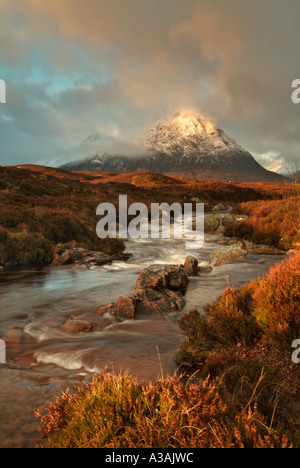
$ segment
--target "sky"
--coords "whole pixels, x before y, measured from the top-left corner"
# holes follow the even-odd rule
[[[299,30],[300,0],[50,0],[0,0],[0,78],[6,82],[6,104],[0,104],[0,165],[24,164],[28,163],[58,165],[72,158],[73,150],[90,135],[101,131],[130,143],[160,118],[190,109],[206,117],[254,155],[257,160],[268,169],[280,170],[286,158],[300,159],[300,106],[291,101],[293,79],[300,78],[300,34]]]

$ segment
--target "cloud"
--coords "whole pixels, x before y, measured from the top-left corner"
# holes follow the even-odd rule
[[[297,20],[300,14],[300,4],[292,0],[243,0],[153,0],[149,2],[138,0],[56,0],[47,3],[37,0],[0,0],[0,32],[1,50],[0,77],[8,81],[8,103],[0,108],[1,163],[6,165],[10,161],[36,162],[53,157],[61,158],[65,148],[74,146],[90,134],[99,131],[113,134],[123,140],[131,140],[154,121],[166,114],[182,109],[192,108],[209,117],[247,149],[268,167],[276,167],[285,156],[300,157],[299,128],[300,107],[291,103],[291,83],[300,73],[298,63],[300,44]]]

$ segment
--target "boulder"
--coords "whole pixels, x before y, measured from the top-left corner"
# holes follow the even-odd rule
[[[93,328],[92,324],[86,321],[82,320],[71,320],[73,319],[66,321],[64,325],[60,328],[60,330],[66,333],[75,334],[83,333],[87,333],[91,332]]]
[[[285,251],[282,250],[275,247],[270,246],[262,244],[254,244],[250,242],[246,241],[244,241],[246,247],[248,251],[262,255],[264,254],[267,255],[284,255]]]
[[[117,315],[117,303],[108,303],[110,304],[106,304],[100,307],[97,312],[98,315],[102,316],[106,314],[115,315]]]
[[[241,260],[245,258],[248,254],[247,250],[245,249],[244,245],[241,241],[240,243],[218,248],[213,251],[210,256],[209,259],[211,266],[219,266],[225,263],[235,260]]]
[[[52,264],[55,266],[66,265],[75,263],[80,264],[94,264],[99,266],[112,263],[112,257],[104,253],[95,251],[91,251],[83,248],[64,248],[64,246],[60,246],[56,250]]]
[[[123,296],[118,298],[117,304],[117,308],[116,313],[117,317],[131,319],[132,321],[135,317],[135,302],[131,297]]]
[[[7,332],[3,338],[3,340],[5,343],[7,348],[14,349],[20,349],[21,346],[24,338],[23,329],[22,329],[18,327],[11,327]]]
[[[152,290],[154,296],[156,291],[167,289],[184,293],[186,292],[189,282],[187,275],[183,266],[173,265],[154,265],[143,270],[137,280],[134,296],[134,300],[144,300]]]
[[[238,223],[247,219],[248,219],[248,216],[246,215],[238,215],[230,214],[230,215],[222,217],[221,222],[222,227],[226,227],[230,225]]]
[[[75,263],[84,264],[94,264],[100,266],[107,264],[111,264],[112,262],[112,257],[108,255],[101,252],[89,251],[85,251],[82,255],[77,258],[76,257]]]
[[[186,303],[183,297],[187,289],[189,281],[185,270],[183,266],[171,265],[154,265],[143,270],[137,280],[136,286],[133,298],[136,303],[136,313],[145,313],[157,315],[165,315],[172,311],[181,311]]]
[[[186,273],[188,277],[193,277],[198,275],[198,261],[195,257],[191,256],[188,256],[185,261],[184,266]]]
[[[112,324],[112,322],[110,319],[103,317],[98,317],[96,322],[95,322],[92,324],[93,328],[93,330],[98,331],[102,331],[106,329],[106,328]]]
[[[213,205],[212,211],[215,212],[228,212],[232,210],[232,206],[230,206],[225,204],[219,203],[214,206]]]
[[[144,314],[156,316],[161,316],[165,317],[171,312],[175,312],[182,311],[186,303],[184,299],[177,294],[173,292],[173,296],[168,294],[162,294],[154,300],[145,300],[137,303],[136,308],[136,314]]]
[[[198,272],[201,273],[209,273],[213,270],[212,269],[211,265],[203,265],[198,267]]]
[[[216,231],[219,227],[221,223],[221,218],[219,215],[215,215],[211,214],[209,215],[205,215],[204,220],[204,228],[205,232],[212,232]]]

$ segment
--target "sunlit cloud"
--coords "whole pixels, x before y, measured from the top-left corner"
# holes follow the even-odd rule
[[[290,87],[292,80],[298,77],[300,40],[297,19],[300,15],[300,4],[292,0],[250,0],[171,0],[144,2],[140,0],[53,0],[47,3],[36,0],[0,0],[0,34],[1,48],[0,77],[7,81],[8,103],[0,107],[0,137],[1,143],[0,164],[63,160],[68,152],[91,134],[100,131],[117,136],[123,141],[131,142],[151,124],[167,114],[174,114],[183,109],[190,109],[208,117],[254,155],[266,168],[277,169],[286,156],[300,157],[299,128],[300,107],[293,104],[290,98]]]

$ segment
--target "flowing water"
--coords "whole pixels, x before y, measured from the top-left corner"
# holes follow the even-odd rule
[[[196,256],[201,264],[207,262],[210,252],[218,246],[212,242],[206,242],[203,248],[197,251],[187,251],[183,242],[168,240],[141,240],[127,242],[127,251],[134,255],[129,262],[115,262],[109,266],[87,268],[79,265],[38,269],[31,268],[0,273],[0,338],[7,339],[7,364],[0,365],[0,447],[34,447],[39,437],[36,429],[39,422],[34,415],[36,408],[46,408],[54,397],[69,388],[91,379],[93,375],[107,368],[116,372],[128,370],[142,381],[156,378],[162,372],[166,374],[176,371],[174,355],[183,338],[176,324],[179,317],[172,314],[170,322],[159,318],[138,318],[133,321],[118,321],[110,317],[111,324],[105,330],[76,335],[67,334],[60,328],[71,315],[88,314],[92,317],[100,306],[115,301],[120,295],[133,295],[137,277],[142,269],[152,264],[182,264],[188,253]],[[283,257],[250,255],[245,260],[225,265],[191,279],[186,298],[186,311],[195,306],[200,308],[221,294],[227,283],[237,286],[266,273],[270,266]]]

